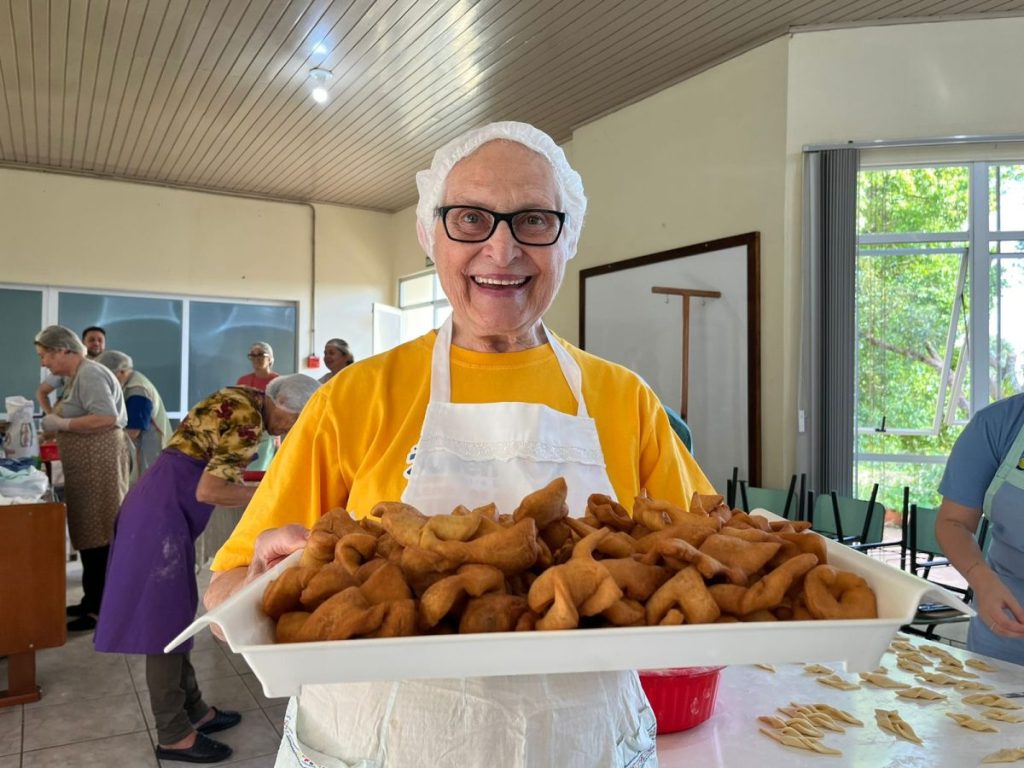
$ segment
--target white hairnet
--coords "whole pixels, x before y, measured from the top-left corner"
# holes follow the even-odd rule
[[[272,398],[279,407],[296,413],[300,412],[306,403],[319,386],[318,381],[306,375],[298,373],[280,376],[274,379],[267,385],[266,394]]]
[[[562,208],[567,215],[561,237],[565,240],[563,247],[568,259],[575,255],[587,205],[581,177],[569,164],[564,152],[549,135],[527,123],[505,121],[492,123],[469,131],[446,144],[436,151],[429,169],[418,172],[416,176],[419,198],[416,211],[418,233],[421,245],[432,259],[434,255],[434,222],[436,208],[442,205],[447,177],[455,164],[486,143],[498,139],[502,139],[519,143],[543,156],[551,165]]]
[[[250,352],[254,349],[258,349],[266,354],[268,358],[273,359],[274,357],[273,351],[271,346],[268,342],[258,341],[250,345]]]
[[[85,356],[87,349],[75,332],[68,328],[60,325],[51,325],[40,331],[35,337],[34,342],[44,348],[55,350],[62,349]]]
[[[114,373],[124,370],[132,370],[134,367],[132,358],[127,354],[123,352],[115,350],[106,350],[95,358],[95,362],[102,364]]]

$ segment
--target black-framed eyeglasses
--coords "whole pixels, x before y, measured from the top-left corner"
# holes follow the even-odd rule
[[[248,353],[248,357],[253,359],[264,358],[268,356],[266,353],[260,352],[258,353]]]
[[[531,209],[502,213],[475,206],[443,206],[436,209],[436,215],[442,218],[446,233],[451,240],[467,243],[477,243],[487,241],[494,233],[499,223],[505,220],[514,239],[522,245],[546,246],[554,244],[559,238],[566,216],[565,212],[543,209]]]

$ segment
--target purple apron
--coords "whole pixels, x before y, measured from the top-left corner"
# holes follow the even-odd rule
[[[196,500],[195,492],[206,462],[167,448],[144,474],[126,496],[116,519],[100,613],[95,635],[96,651],[153,655],[163,653],[164,646],[194,620],[198,604],[194,543],[207,525],[214,507]],[[193,643],[191,639],[174,649],[176,654],[191,651]]]

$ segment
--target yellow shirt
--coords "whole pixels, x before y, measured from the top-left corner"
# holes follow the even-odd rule
[[[410,451],[419,439],[429,397],[431,357],[436,334],[432,332],[385,353],[351,365],[321,388],[305,406],[234,532],[217,555],[211,567],[217,572],[249,564],[256,535],[265,530],[295,522],[310,528],[323,513],[341,505],[358,517],[366,516],[379,501],[399,500],[406,486]],[[610,480],[620,502],[629,510],[642,488],[652,496],[687,507],[693,492],[714,493],[711,484],[673,431],[657,396],[635,373],[562,342],[581,367],[585,404],[596,425]],[[451,347],[452,403],[519,402],[543,404],[565,413],[576,414],[576,403],[549,344],[527,350],[502,354],[477,352]],[[581,516],[585,510],[570,510],[570,514]]]

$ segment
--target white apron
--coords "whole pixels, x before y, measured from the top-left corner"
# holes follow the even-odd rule
[[[301,695],[289,702],[276,768],[435,768],[485,766],[496,768],[656,768],[655,719],[634,671],[426,680],[303,687]],[[458,503],[471,507],[494,501],[500,512],[512,512],[523,497],[561,475],[567,480],[571,513],[582,516],[589,493],[613,494],[596,429],[583,400],[579,366],[551,334],[544,330],[579,406],[575,417],[541,405],[521,403],[451,404],[450,367],[451,319],[438,332],[432,358],[431,395],[404,500],[429,515],[450,513]]]

